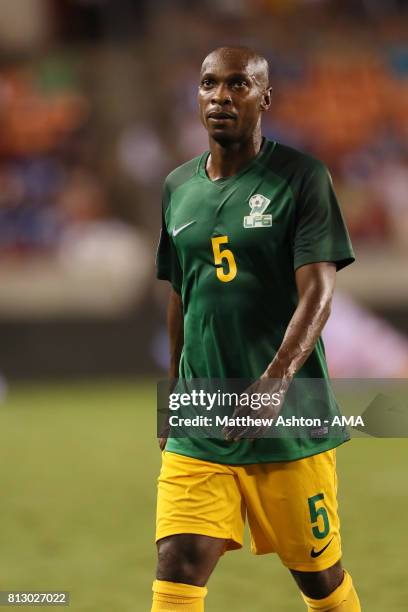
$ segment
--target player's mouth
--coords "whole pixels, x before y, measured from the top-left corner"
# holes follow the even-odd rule
[[[222,112],[212,111],[207,114],[207,118],[212,121],[215,122],[224,122],[228,120],[236,120],[236,116],[234,113],[226,112]]]

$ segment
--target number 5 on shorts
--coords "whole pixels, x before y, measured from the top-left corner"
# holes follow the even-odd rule
[[[316,507],[316,505],[319,501],[324,500],[324,495],[325,494],[321,493],[308,498],[309,507],[311,522],[315,525],[311,528],[314,536],[319,539],[324,539],[328,535],[330,528],[328,514],[326,509],[324,506]],[[323,529],[320,529],[318,522],[319,516],[323,522]]]
[[[227,249],[221,250],[220,245],[228,243],[228,236],[220,236],[211,238],[212,247],[214,256],[214,262],[216,266],[216,274],[218,279],[222,282],[229,282],[233,280],[237,273],[237,268],[234,256],[231,250]],[[228,272],[225,271],[223,265],[223,259],[228,265]]]

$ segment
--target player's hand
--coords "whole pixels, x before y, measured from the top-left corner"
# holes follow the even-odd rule
[[[164,451],[170,432],[169,417],[169,413],[167,409],[164,421],[161,426],[161,430],[158,433],[158,440],[160,451]],[[177,381],[175,378],[171,378],[168,382],[169,383],[168,392],[168,396],[172,392],[175,386]]]
[[[161,451],[164,451],[170,432],[170,428],[168,420],[168,418],[166,418],[166,420],[163,426],[158,434],[158,440],[159,446]]]
[[[244,393],[250,396],[253,394],[268,394],[271,398],[268,403],[263,403],[258,409],[253,409],[251,406],[238,404],[234,411],[232,418],[249,416],[255,419],[273,419],[275,420],[282,408],[286,392],[289,385],[287,378],[271,378],[267,370],[256,382],[246,389]],[[267,424],[253,427],[249,426],[242,426],[238,425],[226,426],[223,430],[226,441],[238,441],[245,438],[253,441],[264,436],[267,433],[271,426]]]
[[[160,432],[158,439],[159,446],[161,451],[164,451],[170,431],[170,427],[167,419],[163,427]]]

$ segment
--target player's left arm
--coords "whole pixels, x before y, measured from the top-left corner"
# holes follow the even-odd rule
[[[282,342],[274,358],[258,381],[248,389],[246,393],[257,392],[281,393],[283,398],[294,376],[305,362],[313,350],[317,341],[330,314],[331,303],[334,290],[336,273],[336,264],[328,262],[320,262],[300,266],[296,271],[296,282],[298,293],[298,305],[289,323]],[[245,437],[254,439],[261,436],[264,430],[263,426],[253,429],[249,427],[243,428],[236,425],[224,427],[224,435],[227,440],[239,440]],[[261,407],[257,412],[257,417],[276,417],[282,405],[282,401],[279,406],[270,405]],[[250,408],[237,406],[233,416],[242,416],[250,413]]]
[[[296,282],[298,294],[298,304],[288,326],[282,342],[274,358],[265,371],[261,378],[267,378],[282,379],[285,387],[299,370],[312,352],[330,314],[331,303],[335,285],[336,271],[336,264],[329,262],[318,262],[299,267],[296,271]]]

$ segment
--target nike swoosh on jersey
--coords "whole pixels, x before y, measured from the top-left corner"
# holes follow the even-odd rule
[[[173,237],[175,237],[182,231],[197,221],[193,220],[183,225],[176,229],[177,228],[173,228],[173,232],[172,233]]]
[[[321,555],[328,547],[331,543],[333,539],[333,536],[332,538],[321,550],[317,551],[314,550],[314,548],[312,548],[310,555],[313,558],[315,558]]]

